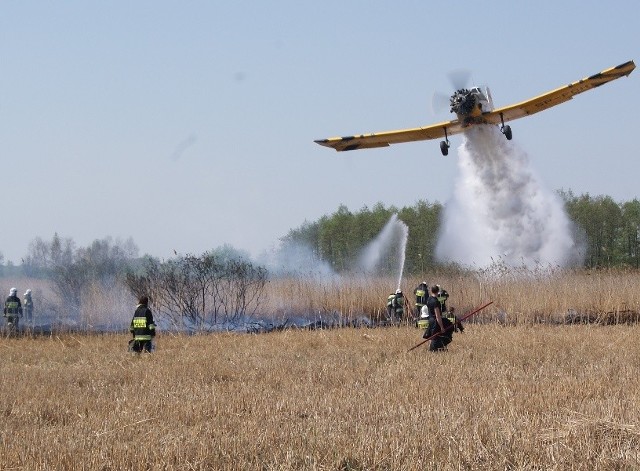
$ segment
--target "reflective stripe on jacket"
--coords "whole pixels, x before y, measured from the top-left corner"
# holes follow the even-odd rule
[[[149,332],[154,329],[154,325],[147,326],[147,322],[146,317],[134,317],[132,320],[132,331],[134,334],[134,340],[151,340],[153,335]]]
[[[155,325],[151,311],[146,305],[138,305],[130,326],[130,330],[133,334],[135,340],[147,341],[152,339],[155,335]]]
[[[16,296],[10,296],[5,300],[4,313],[6,315],[22,315],[22,309],[20,299]]]

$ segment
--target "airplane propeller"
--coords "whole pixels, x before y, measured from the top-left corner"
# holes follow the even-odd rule
[[[453,88],[454,92],[467,87],[471,78],[471,71],[467,69],[457,69],[449,72],[447,76]],[[431,110],[434,115],[440,114],[445,110],[449,111],[451,95],[440,92],[434,92],[431,102]]]
[[[431,104],[432,113],[435,115],[439,114],[446,110],[448,111],[450,104],[450,96],[445,94],[441,92],[434,92],[432,97]]]
[[[450,82],[455,90],[467,88],[471,78],[471,71],[467,69],[459,69],[451,71],[447,74]]]

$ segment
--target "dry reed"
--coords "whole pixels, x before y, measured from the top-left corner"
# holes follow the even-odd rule
[[[478,321],[499,321],[510,325],[543,322],[561,323],[571,319],[575,321],[597,321],[603,323],[636,322],[640,319],[640,272],[629,270],[577,271],[549,270],[536,273],[502,273],[498,276],[492,274],[436,272],[424,277],[428,284],[439,284],[451,294],[449,305],[455,306],[460,314],[467,312],[489,300],[494,304],[473,318]],[[323,281],[299,280],[277,280],[269,282],[266,301],[267,312],[279,312],[284,319],[292,312],[303,312],[308,315],[319,316],[335,312],[348,321],[363,315],[379,320],[384,315],[387,295],[396,289],[396,280],[389,278],[349,278]],[[413,291],[423,278],[411,277],[404,281],[401,287],[410,303],[414,303]]]
[[[571,271],[557,270],[545,270],[540,272],[460,273],[441,271],[419,278],[414,276],[404,279],[401,286],[410,304],[414,304],[413,290],[424,279],[429,285],[438,283],[450,293],[449,305],[456,307],[459,314],[467,312],[489,300],[493,301],[492,305],[472,318],[477,322],[498,322],[510,325],[539,323],[590,322],[608,323],[637,322],[640,318],[640,272],[632,270]],[[284,321],[302,317],[309,320],[329,318],[349,322],[366,317],[377,321],[385,317],[387,296],[396,290],[397,279],[378,277],[338,277],[324,280],[296,279],[275,279],[268,282],[255,315]],[[23,279],[10,281],[21,290],[31,287],[34,291],[36,325],[41,320],[86,330],[102,329],[118,330],[127,326],[136,303],[135,299],[124,286],[117,284],[110,287],[91,285],[84,292],[81,299],[80,316],[72,316],[66,309],[65,300],[57,298],[47,281]]]

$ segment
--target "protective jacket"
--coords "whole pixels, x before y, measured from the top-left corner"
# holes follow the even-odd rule
[[[405,302],[404,297],[402,293],[393,293],[388,296],[387,309],[391,312],[395,313],[396,317],[402,317],[404,313],[404,306]]]
[[[33,312],[33,303],[31,294],[25,294],[24,301],[24,310],[27,317],[28,318],[30,318]]]
[[[428,291],[428,286],[422,282],[415,290],[414,293],[416,297],[416,302],[415,304],[419,311],[422,306],[426,305],[427,300],[429,296]]]
[[[10,316],[13,317],[22,315],[22,308],[20,299],[15,295],[7,297],[5,302],[4,311],[4,316],[6,317]]]
[[[155,335],[155,325],[152,313],[146,304],[138,304],[130,325],[130,332],[134,335],[134,340],[141,341],[150,341]]]
[[[441,290],[438,294],[437,298],[440,303],[441,311],[444,314],[447,310],[446,302],[449,296],[448,292],[445,290]]]
[[[442,316],[450,321],[454,326],[456,332],[458,331],[463,332],[464,330],[462,323],[453,312],[453,307],[450,311],[446,306],[446,302],[449,296],[448,292],[445,290],[441,290],[438,294],[437,298],[440,304]]]

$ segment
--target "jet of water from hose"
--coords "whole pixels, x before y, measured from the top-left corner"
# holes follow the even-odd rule
[[[397,265],[398,275],[396,287],[400,289],[404,269],[406,246],[408,238],[408,226],[394,213],[379,233],[364,249],[360,257],[359,264],[365,273],[372,273],[383,268],[384,262],[390,260],[393,265],[393,259],[397,259]]]

